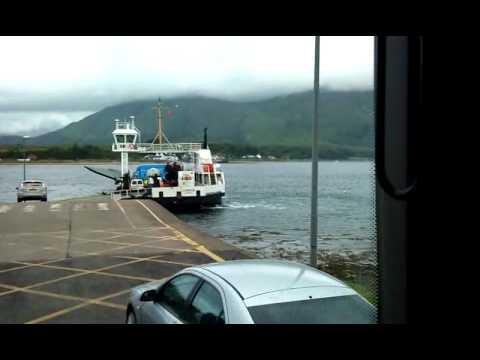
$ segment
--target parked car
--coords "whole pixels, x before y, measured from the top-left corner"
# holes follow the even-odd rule
[[[29,200],[36,200],[47,201],[47,183],[37,180],[27,180],[20,183],[19,187],[17,187],[17,202]]]
[[[344,283],[325,273],[305,265],[287,261],[269,260],[237,260],[209,264],[186,268],[169,278],[153,282],[133,288],[127,305],[126,320],[127,324],[181,324],[318,324],[329,323],[340,324],[375,323],[376,309],[364,298]]]

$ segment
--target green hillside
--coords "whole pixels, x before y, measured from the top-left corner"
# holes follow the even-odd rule
[[[304,92],[296,94],[252,102],[235,102],[202,97],[187,97],[164,100],[165,104],[173,109],[173,116],[164,121],[165,132],[170,141],[188,142],[201,141],[204,127],[209,127],[209,141],[216,143],[229,143],[233,144],[309,146],[311,142],[311,128],[313,108],[313,92]],[[321,91],[320,96],[320,122],[321,142],[333,144],[364,147],[372,144],[373,136],[373,93],[369,91]],[[152,109],[156,99],[126,103],[109,107],[56,131],[31,139],[29,143],[41,145],[66,144],[109,144],[113,141],[111,135],[114,118],[127,118],[131,115],[136,116],[136,126],[142,130],[142,141],[147,142],[153,139],[156,129],[155,116]]]

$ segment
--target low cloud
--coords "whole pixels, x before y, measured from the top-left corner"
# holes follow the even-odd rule
[[[237,101],[258,99],[312,89],[313,85],[314,50],[314,37],[0,37],[0,46],[2,53],[0,60],[0,134],[11,134],[24,131],[35,133],[47,132],[81,119],[81,114],[89,114],[114,104],[148,98],[181,96],[189,93]],[[373,83],[373,37],[321,37],[320,53],[320,85],[331,89],[342,90],[371,88]]]
[[[36,136],[62,128],[71,123],[82,119],[93,112],[37,112],[31,111],[29,112],[0,112],[0,135],[23,135]]]

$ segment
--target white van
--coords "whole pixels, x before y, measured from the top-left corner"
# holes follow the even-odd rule
[[[131,191],[135,191],[142,190],[144,189],[143,180],[141,179],[135,178],[131,180],[130,189]]]

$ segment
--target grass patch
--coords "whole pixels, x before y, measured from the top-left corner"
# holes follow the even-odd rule
[[[356,291],[361,295],[367,299],[372,305],[377,306],[376,301],[376,296],[375,291],[372,291],[372,289],[363,284],[351,281],[344,281],[345,283]]]

